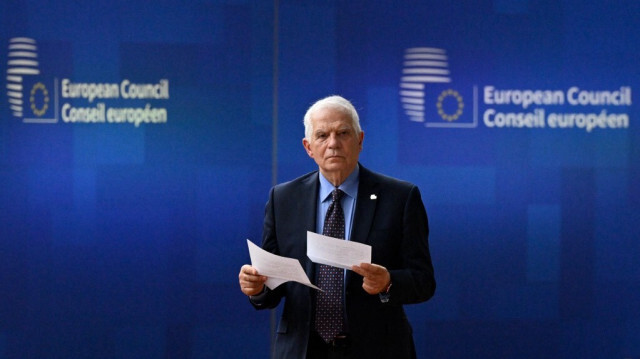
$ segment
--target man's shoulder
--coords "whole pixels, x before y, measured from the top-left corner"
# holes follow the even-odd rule
[[[361,166],[361,170],[360,177],[361,181],[366,181],[378,184],[378,185],[409,189],[417,186],[414,184],[408,181],[370,170]]]
[[[274,186],[274,191],[289,191],[313,185],[318,179],[318,172],[317,170],[305,174],[292,180],[281,183]]]

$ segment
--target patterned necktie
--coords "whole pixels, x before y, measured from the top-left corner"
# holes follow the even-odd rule
[[[319,264],[318,271],[317,285],[324,291],[317,291],[316,304],[315,329],[318,334],[327,342],[334,339],[336,335],[343,331],[343,302],[342,298],[343,294],[343,270],[340,268]],[[340,202],[340,200],[344,192],[336,188],[332,193],[332,201],[326,213],[323,230],[323,234],[331,237],[345,239],[345,223],[344,214]]]

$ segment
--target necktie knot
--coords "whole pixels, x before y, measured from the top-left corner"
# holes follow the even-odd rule
[[[343,209],[342,209],[340,200],[345,193],[336,187],[331,193],[332,201],[328,208],[325,216],[325,220],[323,228],[323,234],[336,238],[345,239],[345,221]]]
[[[344,193],[343,191],[337,188],[336,188],[332,191],[331,196],[332,194],[332,200],[333,202],[340,201]]]

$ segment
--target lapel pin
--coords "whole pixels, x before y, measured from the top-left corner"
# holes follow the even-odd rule
[[[371,200],[376,200],[377,198],[378,197],[374,194],[371,194],[370,197]]]

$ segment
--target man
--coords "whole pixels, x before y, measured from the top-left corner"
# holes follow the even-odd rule
[[[319,170],[272,188],[265,211],[262,248],[278,255],[298,259],[312,281],[322,288],[321,292],[295,282],[288,282],[272,290],[263,285],[267,279],[249,265],[242,266],[239,275],[240,288],[257,309],[274,308],[285,297],[284,309],[276,332],[275,358],[415,358],[412,330],[401,305],[429,300],[435,292],[435,282],[428,244],[428,225],[426,213],[418,188],[412,184],[375,173],[363,167],[358,161],[364,138],[357,112],[350,102],[340,96],[331,96],[320,100],[309,108],[304,118],[305,134],[303,145],[308,154],[317,163]],[[372,246],[372,264],[363,263],[346,271],[312,263],[306,255],[306,231],[331,234]],[[327,312],[340,311],[328,320]],[[329,288],[335,284],[341,289],[334,291]],[[332,270],[340,273],[331,277],[328,273]]]

